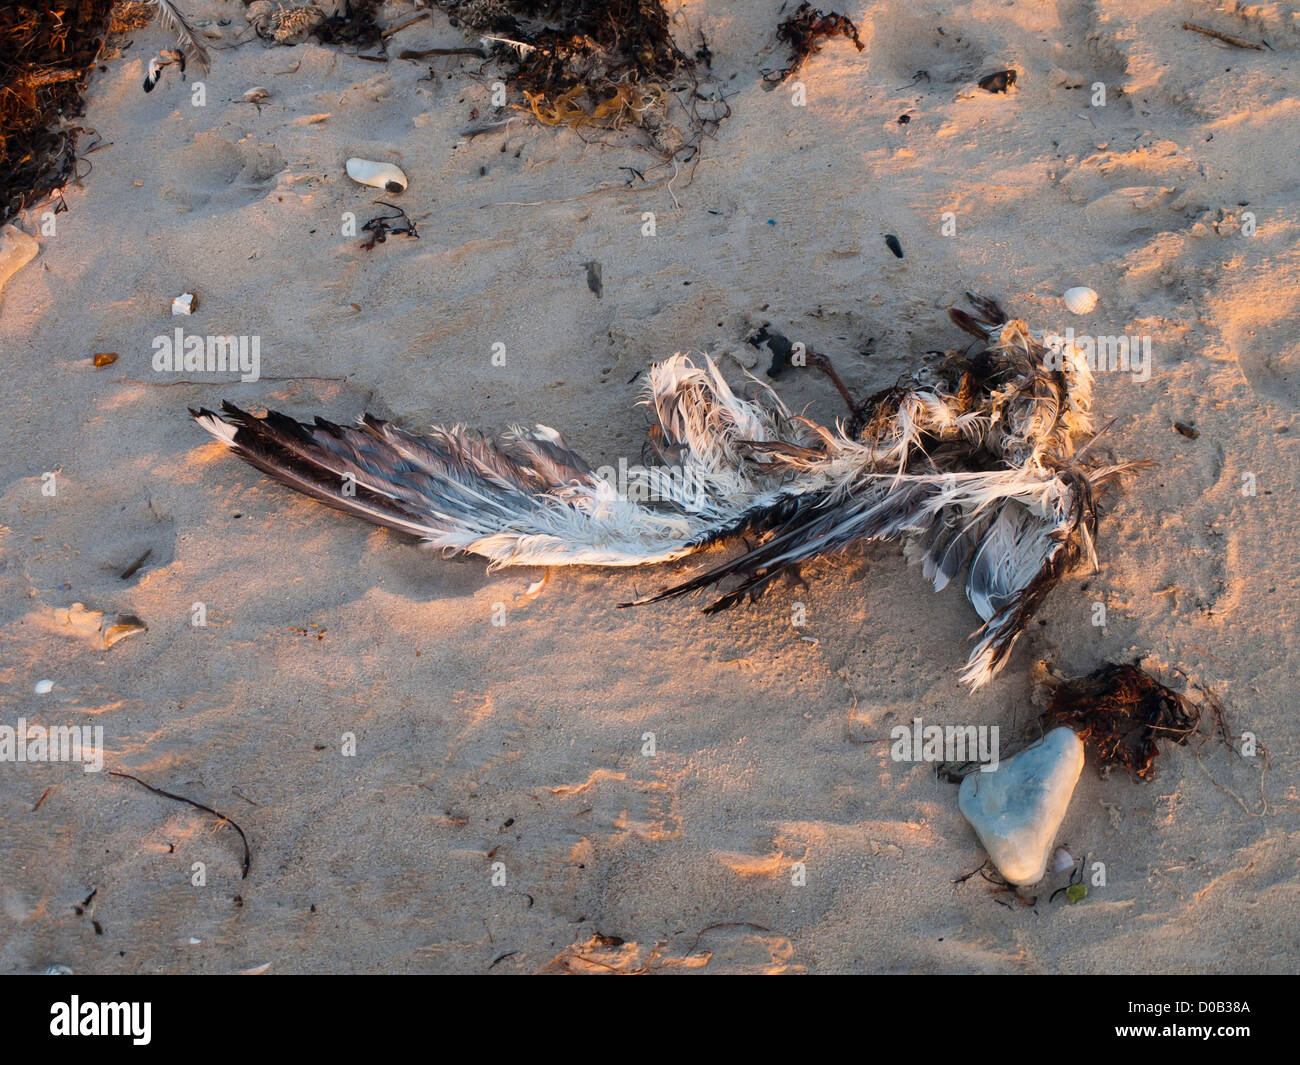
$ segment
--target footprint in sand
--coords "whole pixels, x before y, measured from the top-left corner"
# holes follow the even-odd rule
[[[180,207],[183,213],[211,205],[223,209],[238,208],[259,199],[273,177],[286,167],[283,157],[273,145],[258,144],[248,141],[236,143],[212,133],[199,133],[190,144],[173,151],[163,163],[162,197]]]

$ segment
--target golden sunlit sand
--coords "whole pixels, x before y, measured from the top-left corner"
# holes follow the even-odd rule
[[[210,36],[211,72],[166,70],[148,95],[140,84],[167,34],[146,26],[90,80],[82,124],[101,139],[47,234],[39,209],[16,218],[41,249],[0,291],[0,444],[0,721],[103,725],[105,765],[218,810],[248,834],[251,868],[229,823],[76,764],[0,764],[0,969],[9,972],[366,972],[1296,972],[1300,796],[1295,779],[1300,571],[1294,560],[1300,463],[1299,26],[1286,4],[1263,3],[1244,13],[1174,1],[846,2],[864,49],[836,37],[795,72],[806,106],[761,74],[787,62],[774,0],[665,4],[692,53],[702,28],[730,109],[689,173],[637,182],[618,166],[650,166],[650,154],[528,118],[466,137],[492,114],[492,68],[454,54],[399,61],[400,49],[455,49],[467,41],[437,10],[391,37],[385,64],[312,40],[290,47],[250,38],[240,4],[187,0],[185,14]],[[763,324],[824,354],[859,396],[891,386],[929,351],[967,346],[945,312],[971,289],[1042,329],[1151,339],[1150,373],[1097,372],[1098,452],[1156,463],[1104,499],[1096,574],[1079,568],[1053,591],[997,678],[974,694],[957,681],[979,619],[957,589],[937,594],[891,543],[816,561],[751,605],[707,617],[691,599],[618,609],[694,572],[699,560],[656,570],[506,568],[435,553],[312,504],[237,461],[192,421],[186,408],[233,403],[348,423],[365,411],[408,427],[550,425],[598,465],[640,461],[647,418],[635,408],[648,366],[679,351],[710,351],[734,385],[771,359],[744,340]],[[891,759],[890,729],[926,723],[996,725],[1010,738],[1036,717],[1029,676],[1040,658],[1073,675],[1135,659],[1173,686],[1208,685],[1226,707],[1235,749],[1249,732],[1266,752],[1246,759],[1215,743],[1165,747],[1152,782],[1085,765],[1057,838],[1088,868],[1088,896],[1071,905],[1048,879],[1031,907],[973,875],[987,856],[933,764]],[[154,371],[154,343],[181,324],[187,334],[259,338],[260,376]],[[792,372],[777,384],[789,407],[831,425],[844,408],[825,376]],[[367,249],[344,225],[388,212],[374,198],[396,202],[420,228]],[[108,648],[67,620],[73,604],[148,625]],[[345,176],[349,157],[397,164],[410,185],[394,197]],[[1061,295],[1077,285],[1097,291],[1097,308],[1071,316]],[[1242,49],[1181,26],[1187,19],[1270,48]],[[1008,67],[1019,74],[1007,93],[981,91],[977,79]],[[390,1],[380,23],[395,27],[421,9]],[[194,314],[173,318],[172,299],[197,294]]]

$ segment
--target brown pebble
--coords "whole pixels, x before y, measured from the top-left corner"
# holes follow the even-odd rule
[[[100,368],[111,365],[117,361],[118,357],[118,353],[96,353],[93,357],[93,367]]]

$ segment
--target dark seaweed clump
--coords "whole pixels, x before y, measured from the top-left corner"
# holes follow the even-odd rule
[[[106,36],[112,28],[113,0],[68,0],[57,5],[0,4],[0,223],[66,183],[75,166],[78,128],[66,121],[83,114],[82,94]]]
[[[797,72],[810,57],[820,52],[822,41],[841,36],[852,41],[860,53],[864,48],[855,23],[846,16],[837,12],[825,13],[805,2],[796,9],[794,14],[779,24],[776,33],[779,40],[790,45],[792,52],[791,58],[784,69],[765,75],[765,79],[771,81],[784,81]]]
[[[637,126],[645,131],[652,147],[665,157],[683,160],[694,155],[705,129],[726,117],[726,104],[702,110],[694,59],[683,52],[670,33],[668,14],[660,0],[444,0],[443,6],[454,23],[485,38],[496,56],[512,68],[507,80],[524,96],[526,108],[544,125],[611,129]],[[708,57],[706,41],[695,52]]]
[[[1059,684],[1041,721],[1045,730],[1064,725],[1073,729],[1084,742],[1094,747],[1105,767],[1122,766],[1142,780],[1156,776],[1155,761],[1160,752],[1156,741],[1163,739],[1182,745],[1197,730],[1203,709],[1163,684],[1137,666],[1111,664],[1084,677]],[[1226,738],[1222,707],[1206,692],[1221,738]]]

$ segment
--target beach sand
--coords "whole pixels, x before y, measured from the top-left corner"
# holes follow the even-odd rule
[[[1070,973],[1300,971],[1300,725],[1290,679],[1300,671],[1296,551],[1300,380],[1300,21],[1288,5],[1098,2],[851,2],[865,50],[834,40],[799,72],[807,106],[759,75],[782,64],[776,0],[668,3],[683,48],[704,31],[732,111],[693,169],[569,201],[654,160],[523,119],[469,140],[460,131],[489,117],[497,68],[459,57],[377,64],[316,43],[274,48],[249,37],[240,3],[190,0],[186,12],[216,35],[204,107],[170,69],[151,95],[140,92],[146,61],[168,38],[152,25],[91,80],[83,124],[103,141],[49,236],[35,210],[19,220],[41,251],[0,293],[0,449],[0,722],[103,726],[106,768],[0,763],[0,971],[153,972],[609,971]],[[707,617],[691,599],[618,609],[699,563],[636,571],[584,570],[512,570],[437,555],[289,493],[223,451],[185,411],[222,400],[347,422],[365,410],[408,426],[549,424],[596,465],[641,459],[643,370],[676,351],[713,351],[734,383],[768,364],[743,338],[762,322],[829,355],[860,396],[891,384],[929,351],[966,345],[945,312],[967,289],[993,296],[1037,329],[1152,339],[1150,374],[1099,373],[1096,410],[1114,455],[1159,463],[1106,500],[1096,573],[1076,572],[1051,595],[999,678],[973,696],[956,682],[978,619],[956,589],[934,595],[893,544],[818,562],[753,605]],[[986,857],[933,765],[893,762],[885,738],[896,724],[997,724],[1008,739],[1031,722],[1029,673],[1040,658],[1071,674],[1135,657],[1175,686],[1207,684],[1269,754],[1245,760],[1212,743],[1165,748],[1154,782],[1100,776],[1091,753],[1058,838],[1087,862],[1089,897],[1069,906],[1048,881],[1031,907],[970,874]],[[261,378],[154,372],[152,343],[176,329],[260,338]],[[342,169],[350,155],[398,163],[411,180],[398,202],[420,226],[367,252],[341,225],[383,212]],[[790,405],[828,421],[842,412],[825,378],[794,373],[777,386]],[[466,42],[437,11],[389,40],[389,53]],[[249,876],[233,829],[106,771],[121,771],[229,814],[252,842]],[[139,615],[149,630],[109,647],[70,608]],[[1187,19],[1272,46],[1244,51],[1180,28]],[[1073,284],[1099,292],[1096,311],[1072,317],[1059,298]],[[983,93],[975,79],[1007,66],[1019,72],[1011,93]],[[196,314],[173,319],[171,298],[196,293]],[[394,26],[419,10],[390,2],[381,21]],[[601,263],[602,295],[587,286],[589,261]]]

